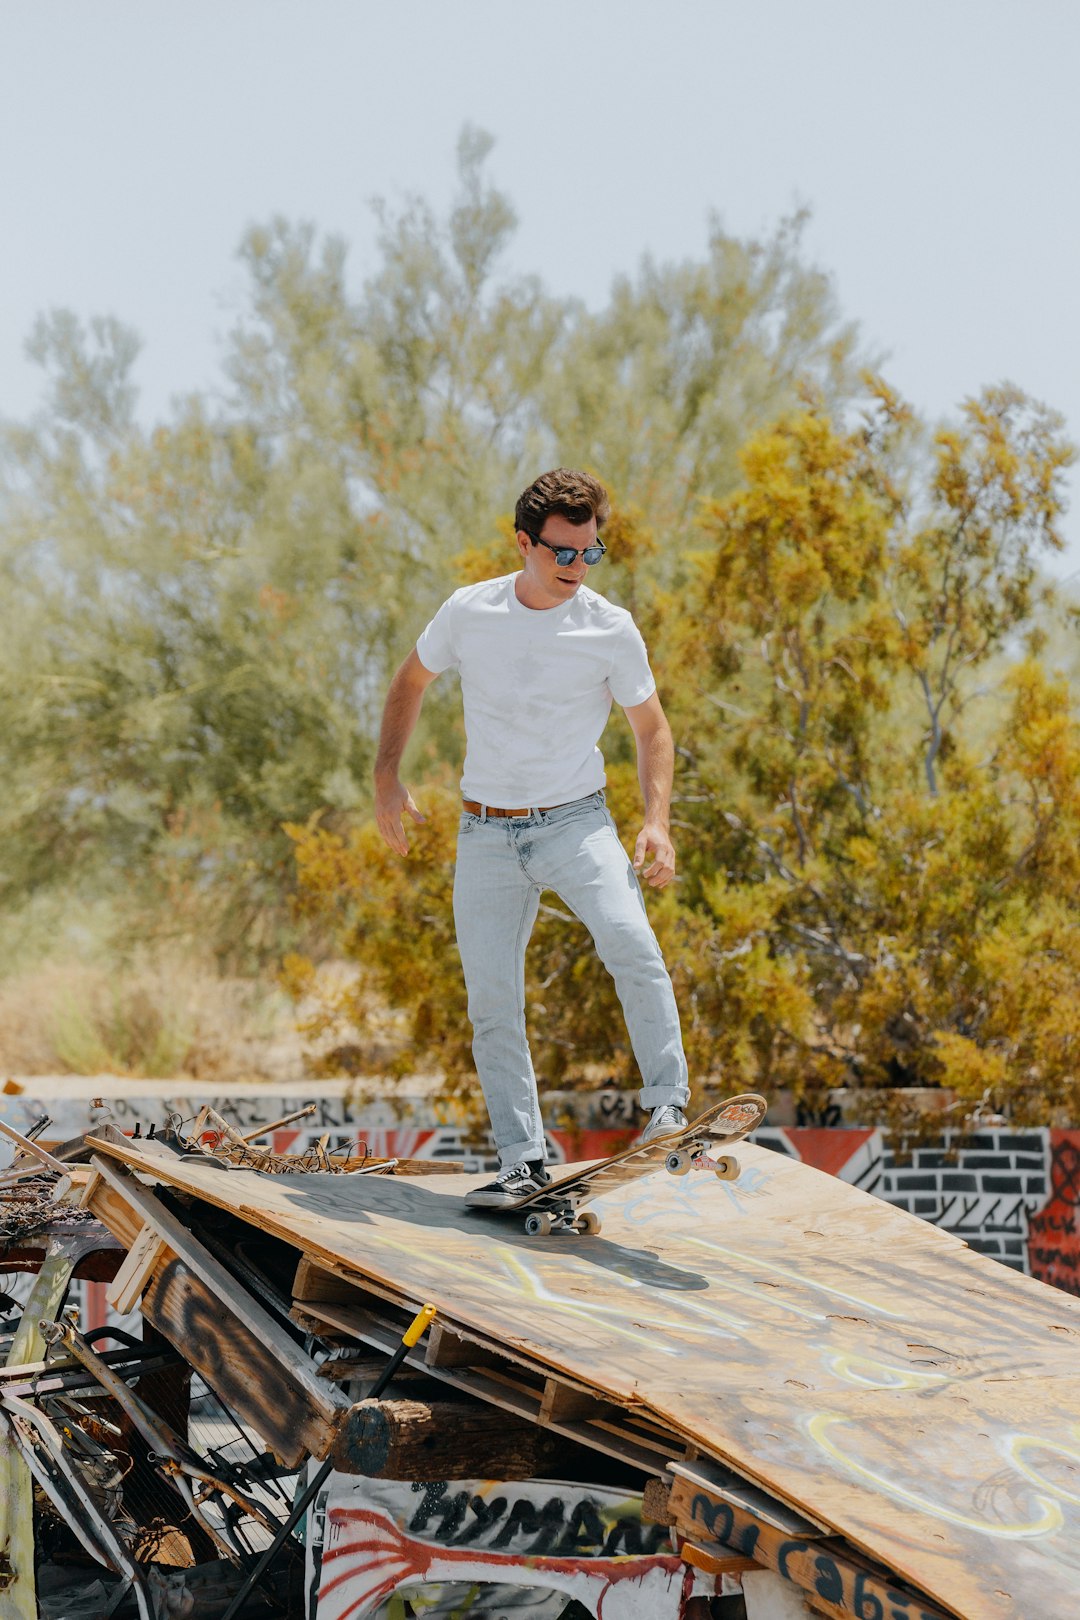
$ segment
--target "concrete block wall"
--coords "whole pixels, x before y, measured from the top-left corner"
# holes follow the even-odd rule
[[[1043,1129],[1020,1131],[1006,1127],[988,1128],[969,1134],[945,1132],[940,1139],[899,1153],[879,1130],[855,1127],[766,1127],[755,1136],[759,1143],[814,1164],[958,1236],[979,1252],[1080,1295],[1080,1131]]]

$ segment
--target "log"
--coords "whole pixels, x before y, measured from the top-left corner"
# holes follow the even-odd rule
[[[663,1478],[651,1478],[645,1482],[642,1504],[642,1519],[653,1523],[670,1526],[674,1521],[670,1510],[671,1481]]]
[[[376,1478],[414,1480],[479,1478],[517,1480],[555,1473],[581,1459],[581,1447],[500,1409],[459,1401],[367,1400],[354,1404],[342,1423],[330,1454],[336,1470]]]

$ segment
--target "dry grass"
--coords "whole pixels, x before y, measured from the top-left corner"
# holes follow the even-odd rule
[[[144,1077],[187,1077],[206,1080],[295,1079],[308,1072],[293,1006],[275,984],[219,976],[213,965],[181,954],[140,957],[126,965],[79,962],[43,962],[8,976],[0,985],[0,1067],[6,1074],[108,1074]]]

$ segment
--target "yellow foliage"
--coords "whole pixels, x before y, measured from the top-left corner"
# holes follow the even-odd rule
[[[495,535],[485,543],[468,546],[453,558],[453,568],[459,586],[477,583],[515,571],[520,565],[520,557],[515,545],[515,534],[512,516],[508,515],[497,520]]]
[[[1009,1109],[1018,1120],[1080,1113],[1080,734],[1070,689],[1031,658],[1011,669],[972,733],[970,692],[1012,645],[1037,601],[1036,546],[1056,544],[1059,472],[1069,459],[1050,417],[1007,389],[968,403],[961,425],[938,434],[927,488],[911,491],[913,417],[887,385],[873,379],[865,419],[845,431],[813,396],[743,448],[744,486],[701,507],[698,534],[663,593],[649,591],[647,562],[658,546],[640,511],[617,504],[607,530],[612,580],[645,627],[680,751],[673,816],[680,879],[646,901],[676,987],[697,1102],[723,1090],[787,1088],[816,1095],[829,1086],[950,1086],[967,1102]],[[344,839],[313,826],[293,830],[304,907],[328,924],[364,973],[348,1015],[362,1021],[364,995],[401,1009],[408,1025],[398,1070],[438,1063],[460,1095],[475,1085],[450,910],[457,797],[446,779],[413,790],[429,816],[406,862],[389,853],[370,824]],[[553,900],[542,909],[527,966],[527,1004],[539,1074],[566,1084],[635,1077],[614,990],[581,926]],[[628,849],[640,823],[640,789],[625,730],[607,738],[608,800]],[[505,570],[492,548],[459,557],[463,578]]]

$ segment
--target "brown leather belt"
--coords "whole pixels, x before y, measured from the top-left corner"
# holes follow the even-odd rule
[[[529,816],[534,808],[544,812],[563,807],[562,805],[528,807],[521,809],[498,808],[489,806],[485,810],[488,818],[517,818]],[[483,815],[484,807],[480,802],[467,800],[463,800],[463,808],[467,813],[478,816]],[[564,803],[572,803],[577,801],[564,801]]]

